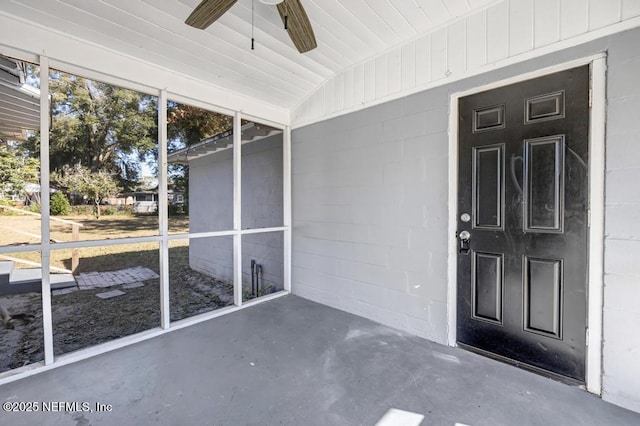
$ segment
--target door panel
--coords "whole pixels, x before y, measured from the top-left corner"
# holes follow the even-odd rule
[[[564,118],[564,91],[560,91],[555,93],[541,95],[526,99],[525,104],[526,113],[525,122],[527,124],[547,120],[560,119]]]
[[[525,331],[544,334],[551,337],[561,338],[562,302],[562,260],[537,259],[524,256],[524,314],[525,322],[524,327]]]
[[[548,137],[525,141],[524,160],[524,201],[526,205],[524,212],[525,231],[532,232],[562,232],[562,225],[564,214],[564,157],[564,135]]]
[[[503,307],[502,303],[503,283],[503,256],[499,254],[485,253],[474,251],[473,276],[473,280],[472,287],[473,291],[474,309],[473,316],[477,319],[482,319],[494,322],[498,324],[502,323],[502,313]]]
[[[504,145],[484,147],[473,147],[473,169],[474,169],[472,186],[473,190],[473,208],[474,228],[493,228],[502,229],[504,200],[503,197],[504,192],[503,183],[503,157]]]
[[[589,67],[585,66],[465,97],[459,100],[459,149],[458,234],[463,237],[469,235],[468,241],[461,241],[458,257],[458,342],[584,382],[585,364],[588,172]]]

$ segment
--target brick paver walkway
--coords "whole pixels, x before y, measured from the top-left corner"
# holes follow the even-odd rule
[[[115,271],[80,273],[76,278],[79,289],[87,289],[109,287],[116,285],[138,283],[148,280],[159,278],[158,274],[148,268],[142,267],[134,267]]]

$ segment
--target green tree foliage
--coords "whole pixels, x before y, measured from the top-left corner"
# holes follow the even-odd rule
[[[140,180],[141,162],[157,159],[157,98],[130,90],[53,70],[50,75],[52,123],[50,135],[50,162],[52,187],[64,189],[67,185],[61,180],[66,165],[80,165],[93,173],[104,172],[117,181],[117,185],[124,191],[134,190]],[[231,130],[233,126],[233,117],[205,110],[201,108],[168,101],[168,143],[170,152],[192,145],[210,137]],[[169,176],[173,189],[183,192],[188,198],[188,167],[184,165],[169,164]],[[24,146],[32,152],[39,152],[39,136],[33,136]],[[33,85],[39,85],[38,75],[32,74]]]
[[[114,175],[104,170],[99,170],[95,172],[77,163],[76,167],[64,166],[61,172],[55,174],[55,180],[69,192],[76,192],[91,199],[94,203],[96,218],[100,219],[100,205],[103,200],[118,193],[120,189]]]
[[[157,156],[157,98],[134,91],[56,71],[51,74],[50,85],[53,122],[50,137],[50,166],[52,171],[59,171],[67,165],[80,164],[92,172],[104,172],[108,175],[117,175],[121,186],[134,186],[140,175],[140,161]]]
[[[205,139],[232,129],[233,125],[233,117],[188,105],[175,103],[170,101],[168,104],[167,117],[169,146],[170,152],[173,147],[177,149],[197,143]]]
[[[22,193],[27,183],[39,184],[39,169],[40,165],[39,160],[30,157],[18,149],[7,146],[5,147],[0,147],[0,196],[5,195],[18,195]]]
[[[52,215],[65,215],[69,214],[70,210],[70,204],[66,196],[61,192],[59,191],[54,193],[51,197],[50,202],[50,211]]]

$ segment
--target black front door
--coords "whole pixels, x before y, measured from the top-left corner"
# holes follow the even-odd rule
[[[589,66],[584,66],[461,98],[459,102],[459,152],[457,294],[457,336],[458,342],[499,356],[581,381],[585,381],[588,194]]]

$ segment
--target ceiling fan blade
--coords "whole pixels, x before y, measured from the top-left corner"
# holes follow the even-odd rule
[[[317,47],[317,43],[315,37],[311,24],[300,0],[287,0],[277,5],[278,11],[287,28],[287,31],[295,46],[300,53],[305,53]]]
[[[186,24],[199,29],[205,29],[218,19],[235,4],[238,0],[203,0],[193,11],[185,21]]]

